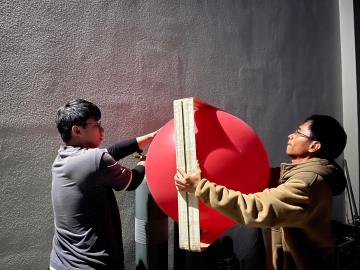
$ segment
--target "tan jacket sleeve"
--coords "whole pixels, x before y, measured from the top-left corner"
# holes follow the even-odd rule
[[[231,190],[211,182],[206,179],[202,179],[198,185],[194,195],[199,198],[207,205],[219,211],[228,217],[241,224],[259,227],[288,226],[289,227],[301,227],[306,221],[308,214],[308,208],[310,204],[310,188],[302,181],[292,180],[280,185],[275,188],[265,189],[264,191],[252,194],[244,194],[238,191]]]

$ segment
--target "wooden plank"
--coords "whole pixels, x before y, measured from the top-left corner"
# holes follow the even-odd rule
[[[196,149],[195,132],[194,113],[195,109],[202,105],[203,103],[196,101],[194,103],[194,98],[184,98],[186,99],[174,100],[174,118],[175,126],[176,148],[176,160],[177,166],[183,168],[186,172],[190,174],[194,172],[196,165]],[[199,216],[198,201],[193,194],[185,192],[178,192],[178,207],[179,239],[179,244],[180,248],[192,251],[200,251],[200,235]]]

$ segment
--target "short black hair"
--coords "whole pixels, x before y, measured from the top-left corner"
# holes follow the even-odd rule
[[[67,103],[63,106],[59,108],[57,112],[56,123],[57,128],[60,134],[63,141],[66,142],[71,139],[71,132],[72,126],[76,125],[86,127],[86,122],[88,119],[93,118],[97,121],[101,119],[101,113],[99,108],[94,104],[90,102],[83,99],[76,99]]]
[[[346,145],[347,139],[347,135],[344,129],[338,121],[332,117],[327,115],[313,115],[309,117],[303,122],[311,121],[311,123],[309,127],[311,132],[311,139],[321,142],[321,148],[316,154],[317,157],[332,160],[337,158],[343,151]]]

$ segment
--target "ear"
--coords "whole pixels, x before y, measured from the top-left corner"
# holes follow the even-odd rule
[[[311,153],[315,153],[319,151],[321,147],[321,143],[318,141],[312,141],[310,145],[309,146],[309,150],[307,150]]]
[[[81,131],[80,130],[79,126],[75,125],[73,125],[72,128],[72,135],[76,135],[80,134]]]

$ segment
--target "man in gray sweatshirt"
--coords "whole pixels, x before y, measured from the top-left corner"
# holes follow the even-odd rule
[[[106,149],[98,148],[103,138],[103,129],[100,122],[101,113],[98,107],[94,104],[85,100],[77,99],[66,104],[58,110],[56,121],[58,130],[65,144],[61,146],[52,167],[52,202],[54,214],[54,222],[55,230],[50,258],[50,269],[62,270],[73,269],[124,269],[123,249],[121,223],[118,207],[113,190],[134,190],[143,180],[145,169],[145,160],[140,160],[136,166],[131,170],[120,165],[117,161],[130,154],[138,152],[152,141],[157,132],[153,132],[146,135],[118,143]]]

